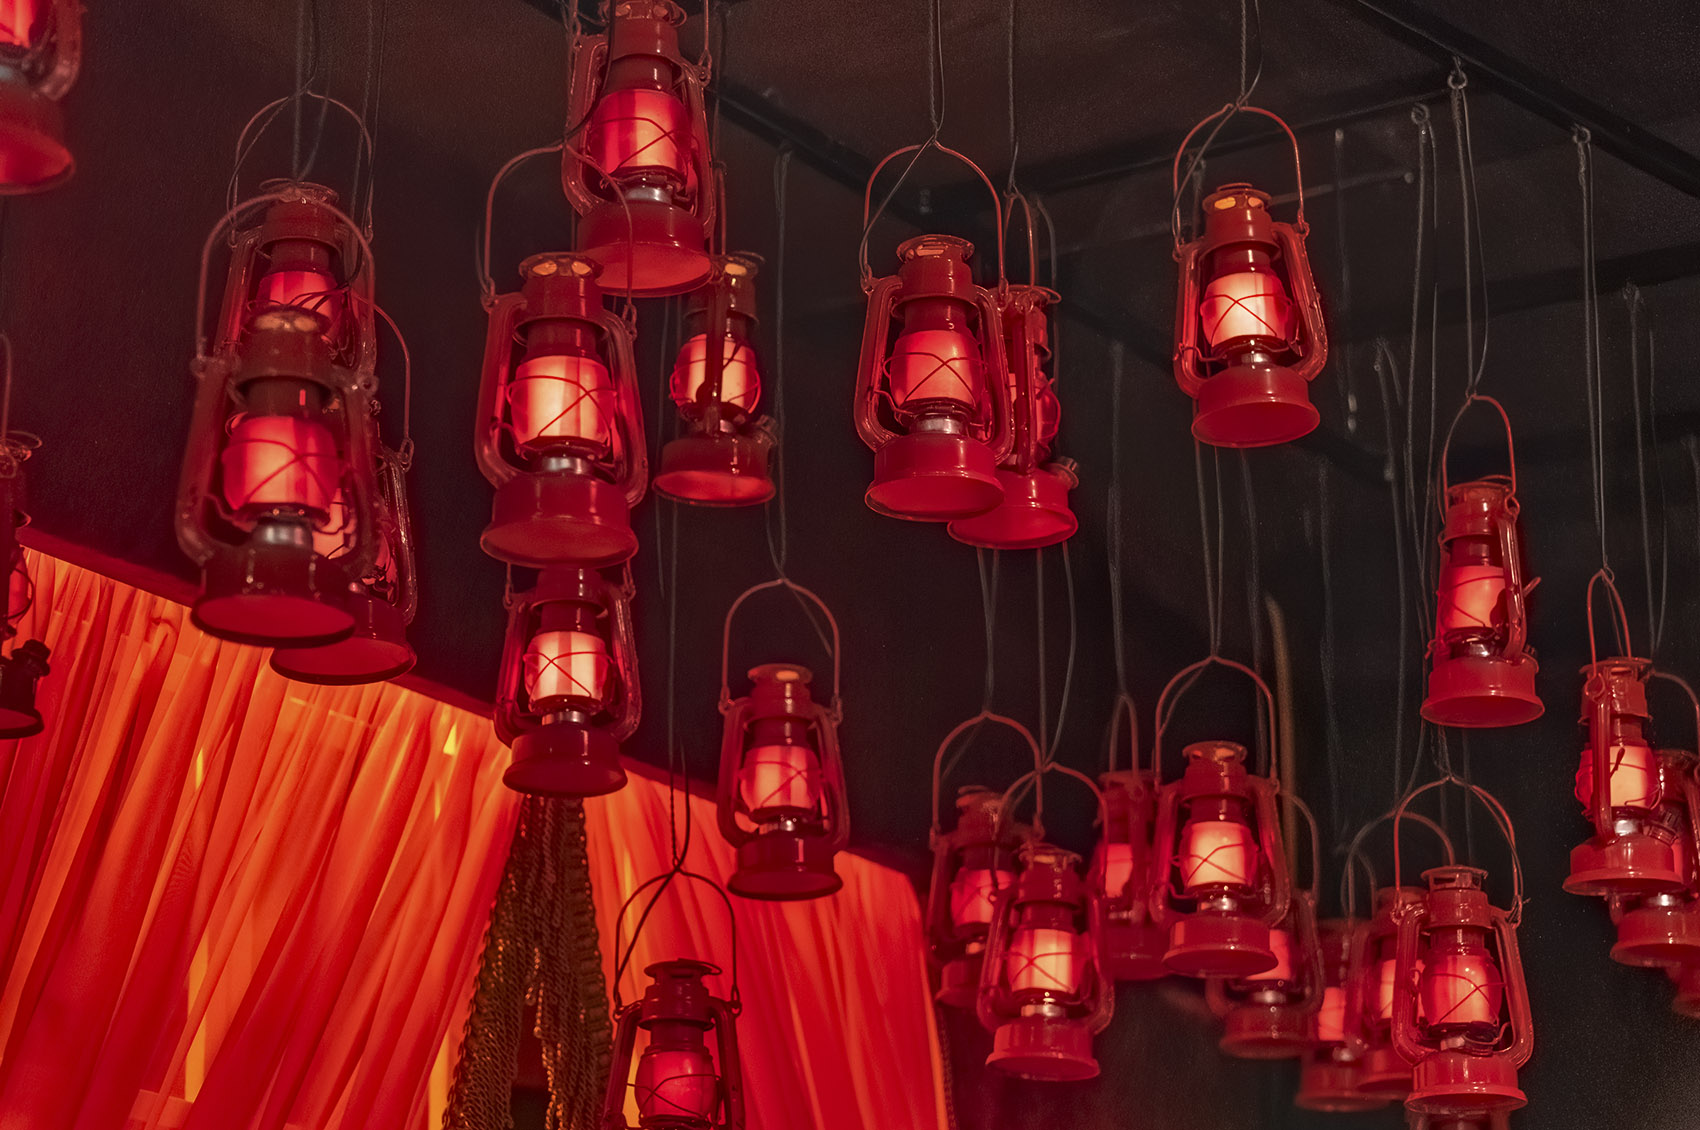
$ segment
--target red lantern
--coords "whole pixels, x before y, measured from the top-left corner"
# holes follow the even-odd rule
[[[0,11],[0,195],[19,195],[50,189],[68,180],[74,169],[74,158],[65,142],[59,101],[75,82],[81,59],[81,5],[74,0],[13,0]]]
[[[1613,900],[1617,939],[1610,952],[1614,961],[1635,966],[1658,967],[1700,963],[1700,832],[1696,827],[1695,814],[1700,811],[1700,784],[1695,779],[1696,755],[1684,750],[1662,749],[1656,753],[1657,769],[1653,784],[1659,804],[1640,824],[1645,834],[1670,837],[1674,873],[1683,885],[1677,889],[1667,888]],[[1621,822],[1628,827],[1638,826],[1627,817]]]
[[[760,503],[772,498],[775,488],[768,468],[773,439],[767,420],[756,416],[761,390],[759,370],[751,338],[756,321],[754,278],[761,260],[750,254],[721,256],[711,282],[693,295],[686,312],[687,335],[671,377],[670,395],[686,424],[685,433],[665,446],[654,485],[659,492],[678,501],[703,505],[732,506]],[[708,347],[711,340],[724,342],[719,351]]]
[[[1142,769],[1110,771],[1098,777],[1107,812],[1091,874],[1099,880],[1105,915],[1103,962],[1106,974],[1116,980],[1140,981],[1162,978],[1170,973],[1162,959],[1168,948],[1168,931],[1154,922],[1149,908],[1157,789],[1154,774]]]
[[[638,546],[628,515],[647,487],[647,457],[631,350],[632,327],[604,309],[595,260],[577,254],[540,254],[521,263],[522,290],[495,298],[491,313],[480,386],[475,452],[485,477],[497,488],[492,520],[480,539],[485,552],[502,561],[539,568],[565,563],[597,567],[628,561]]]
[[[1359,1051],[1359,1091],[1387,1099],[1402,1098],[1411,1091],[1412,1068],[1392,1045],[1392,1020],[1397,971],[1397,914],[1404,905],[1421,902],[1423,889],[1408,886],[1377,891],[1374,916],[1355,930],[1351,939],[1350,965],[1346,984],[1348,1038],[1354,1038]],[[1419,1020],[1425,1014],[1418,999]]]
[[[987,1066],[1025,1078],[1058,1081],[1094,1078],[1100,1071],[1092,1050],[1093,1036],[1107,1026],[1113,1011],[1113,983],[1101,966],[1102,902],[1076,872],[1076,856],[1050,845],[1030,842],[1021,848],[1020,871],[1013,885],[997,893],[976,1005],[981,1024],[995,1035]]]
[[[639,1130],[743,1130],[745,1116],[739,1056],[735,1030],[736,1004],[711,995],[704,978],[719,973],[719,968],[705,962],[683,959],[656,963],[644,971],[652,980],[642,999],[625,1006],[616,1013],[612,1065],[599,1125],[607,1130],[631,1130],[625,1116],[627,1086],[635,1092]],[[649,1037],[634,1070],[632,1062],[639,1029]]]
[[[268,203],[261,224],[237,235],[217,331],[210,344],[203,335],[195,364],[199,391],[181,478],[176,525],[180,545],[203,569],[202,592],[193,609],[194,622],[214,636],[262,645],[303,646],[332,642],[348,635],[356,622],[344,599],[350,579],[364,578],[377,562],[383,518],[370,423],[376,386],[371,257],[363,237],[323,187],[288,183],[253,203]],[[314,543],[346,523],[351,530],[336,561],[318,552]],[[303,263],[317,264],[313,282],[302,282]]]
[[[563,180],[565,195],[582,217],[578,240],[581,251],[601,264],[606,288],[649,297],[685,293],[705,283],[713,266],[704,242],[719,209],[717,179],[712,167],[704,95],[709,75],[681,54],[677,30],[685,15],[671,0],[611,0],[605,34],[580,37],[574,45]]]
[[[963,786],[956,800],[957,822],[950,832],[941,832],[935,824],[932,836],[933,865],[926,910],[929,952],[941,971],[937,1001],[956,1008],[972,1007],[978,990],[983,957],[999,891],[1014,887],[1019,848],[1030,837],[1030,829],[1018,823],[1000,822],[1001,794],[980,786]]]
[[[1362,1090],[1362,1064],[1353,1045],[1349,1009],[1350,951],[1353,935],[1361,929],[1361,924],[1343,920],[1324,920],[1318,928],[1323,991],[1313,1019],[1311,1045],[1304,1053],[1295,1105],[1303,1109],[1336,1113],[1363,1112],[1388,1105],[1388,1098]]]
[[[1322,959],[1314,914],[1313,898],[1307,891],[1292,894],[1288,917],[1270,932],[1270,945],[1277,959],[1273,969],[1234,979],[1212,978],[1207,983],[1207,998],[1214,1012],[1224,1020],[1224,1033],[1218,1045],[1225,1054],[1243,1059],[1272,1059],[1299,1056],[1309,1048],[1316,1015],[1324,1003]]]
[[[517,791],[550,796],[591,796],[617,791],[626,781],[618,760],[619,744],[636,730],[641,710],[630,602],[634,592],[628,575],[616,586],[588,568],[560,567],[542,570],[531,590],[512,597],[495,710],[497,736],[513,749],[514,761],[504,775],[504,783]]]

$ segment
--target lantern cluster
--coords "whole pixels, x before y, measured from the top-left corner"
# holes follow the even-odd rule
[[[1293,892],[1287,917],[1270,931],[1270,947],[1276,955],[1276,964],[1267,970],[1232,978],[1212,978],[1206,982],[1206,998],[1225,1026],[1219,1045],[1224,1053],[1238,1058],[1257,1059],[1289,1058],[1301,1055],[1312,1046],[1312,1032],[1319,1012],[1331,1004],[1324,978],[1323,950],[1315,916],[1314,899],[1308,892]]]
[[[743,1090],[735,1026],[737,1003],[713,996],[704,979],[720,972],[713,964],[683,959],[656,963],[645,970],[651,981],[641,999],[625,1006],[616,1014],[612,1064],[598,1125],[608,1130],[634,1130],[626,1115],[628,1088],[638,1111],[637,1130],[741,1130],[745,1123]],[[647,1039],[640,1054],[636,1048],[640,1031]]]
[[[1111,771],[1100,776],[1099,785],[1105,801],[1106,814],[1091,873],[1100,888],[1105,920],[1103,960],[1107,974],[1119,982],[1160,979],[1170,973],[1163,960],[1168,948],[1168,931],[1155,921],[1150,907],[1157,794],[1155,773],[1139,769]]]
[[[17,0],[0,7],[0,196],[40,192],[63,183],[74,173],[74,158],[66,142],[59,102],[75,82],[81,59],[81,5],[75,0]]]
[[[981,786],[964,786],[956,799],[956,823],[951,829],[933,834],[933,860],[926,912],[929,953],[939,973],[938,1002],[965,1010],[974,1006],[998,892],[1014,888],[1020,850],[1031,839],[1031,830],[1020,824],[1002,820],[1002,794]]]

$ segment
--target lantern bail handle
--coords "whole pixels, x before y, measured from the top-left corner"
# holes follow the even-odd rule
[[[1109,726],[1107,757],[1107,772],[1115,772],[1117,763],[1116,750],[1120,742],[1122,723],[1126,719],[1130,767],[1137,772],[1141,767],[1141,757],[1137,707],[1131,696],[1123,692],[1117,695],[1112,710]]]
[[[1028,776],[1042,769],[1046,762],[1037,742],[1028,728],[1012,718],[987,710],[983,710],[977,714],[962,721],[945,736],[938,747],[933,761],[931,785],[931,840],[936,843],[943,831],[939,812],[940,790],[943,773],[942,769],[944,756],[956,740],[966,732],[976,732],[984,723],[991,722],[1010,728],[1020,735],[1026,743],[1032,755],[1033,767]],[[1042,808],[1042,796],[1036,801],[1035,826],[1039,824]]]
[[[1180,165],[1189,145],[1202,128],[1218,120],[1242,112],[1260,115],[1275,122],[1287,136],[1292,148],[1295,173],[1297,212],[1294,228],[1302,235],[1308,234],[1308,225],[1305,218],[1303,177],[1300,152],[1293,129],[1279,115],[1260,107],[1230,102],[1202,119],[1191,128],[1177,150],[1172,166],[1172,199],[1176,201],[1175,211],[1178,217],[1178,202],[1180,198]],[[1184,245],[1179,234],[1178,218],[1175,218],[1175,247],[1177,251]]]
[[[874,279],[868,256],[868,243],[873,223],[887,206],[883,202],[878,213],[872,213],[872,190],[879,174],[893,159],[908,153],[916,154],[910,163],[910,169],[929,148],[955,158],[968,166],[986,187],[992,198],[997,250],[997,278],[999,292],[1007,287],[1005,267],[1004,209],[997,190],[981,167],[966,155],[939,142],[933,137],[925,142],[902,147],[886,155],[875,167],[869,177],[864,195],[863,229],[859,250],[859,257],[862,287],[866,293],[873,289]]]
[[[1620,594],[1615,585],[1615,577],[1609,565],[1604,565],[1590,577],[1585,593],[1585,608],[1588,624],[1591,669],[1599,663],[1599,656],[1595,629],[1594,596],[1596,584],[1602,582],[1610,599],[1611,608],[1615,615],[1614,631],[1616,632],[1621,654],[1628,656],[1634,653],[1626,610]],[[1599,677],[1592,669],[1584,690],[1585,694],[1597,694],[1600,688]]]
[[[1003,223],[1007,226],[1015,217],[1015,204],[1020,203],[1025,223],[1028,272],[1028,287],[1038,287],[1037,256],[1037,235],[1033,208],[1027,196],[1018,190],[1013,189],[1005,196]]]
[[[1364,824],[1354,835],[1346,849],[1349,857],[1354,856],[1363,859],[1365,872],[1371,879],[1374,888],[1374,874],[1361,845],[1371,832],[1394,817],[1394,811],[1390,810]],[[1456,852],[1450,837],[1439,823],[1424,814],[1416,812],[1407,812],[1405,816],[1430,830],[1439,842],[1447,866],[1456,866]],[[1355,879],[1349,866],[1342,876],[1342,905],[1349,911],[1356,902]]]
[[[1046,773],[1058,772],[1082,782],[1092,793],[1097,803],[1099,827],[1108,827],[1107,803],[1103,791],[1087,774],[1056,761],[1046,761],[1018,777],[1004,792],[1000,800],[998,823],[1000,830],[1008,825],[1010,812],[1022,799],[1027,788],[1031,787],[1034,794],[1035,810],[1031,825],[1035,839],[1042,841],[1045,835],[1042,820],[1043,778]]]
[[[621,905],[615,916],[615,947],[619,957],[613,978],[612,993],[614,1011],[618,1011],[622,1004],[620,983],[635,951],[635,946],[643,928],[662,895],[675,878],[682,877],[709,886],[725,905],[730,939],[730,988],[728,1002],[734,1014],[739,1011],[741,1003],[738,985],[737,921],[731,901],[723,887],[712,879],[683,867],[682,860],[662,872],[650,877],[633,889]],[[650,898],[622,951],[621,945],[625,916],[635,900],[647,889],[660,884],[659,888]]]
[[[487,312],[494,307],[496,300],[496,286],[491,273],[491,247],[496,193],[503,180],[517,167],[533,157],[560,152],[565,148],[565,140],[544,146],[533,148],[517,154],[506,161],[493,177],[487,190],[481,239],[480,271],[479,278],[482,305]]]
[[[1361,871],[1372,893],[1378,889],[1378,879],[1372,862],[1367,853],[1359,848],[1348,848],[1346,864],[1342,872],[1340,894],[1342,912],[1348,921],[1354,918],[1358,903],[1356,892],[1358,871]]]
[[[1311,869],[1308,883],[1299,889],[1303,892],[1314,896],[1320,885],[1322,870],[1322,855],[1318,822],[1310,806],[1293,792],[1279,794],[1279,799],[1290,806],[1299,813],[1307,827],[1311,850]]]
[[[782,577],[751,586],[738,596],[729,607],[723,627],[720,709],[724,712],[732,701],[729,685],[729,658],[733,622],[738,611],[747,599],[763,591],[780,587],[789,589],[802,600],[811,601],[824,615],[831,632],[832,686],[830,711],[835,723],[842,721],[841,692],[841,640],[839,626],[830,609],[815,592],[786,578]]]
[[[1654,667],[1649,671],[1652,677],[1671,682],[1681,689],[1688,698],[1693,706],[1695,717],[1696,744],[1700,746],[1700,698],[1687,680],[1677,674]]]
[[[1211,665],[1219,665],[1242,673],[1254,683],[1264,703],[1268,737],[1267,764],[1264,771],[1279,785],[1278,767],[1280,759],[1275,756],[1278,739],[1276,704],[1272,693],[1264,680],[1251,668],[1239,662],[1216,655],[1209,655],[1182,668],[1167,683],[1159,696],[1155,711],[1156,721],[1151,768],[1154,780],[1161,780],[1162,740],[1177,702],[1197,681],[1196,674]]]
[[[1516,498],[1517,480],[1513,431],[1508,415],[1500,402],[1492,396],[1471,391],[1467,396],[1454,417],[1443,442],[1440,459],[1441,482],[1438,502],[1443,514],[1450,485],[1448,466],[1450,446],[1458,425],[1473,404],[1484,403],[1493,407],[1500,417],[1505,429],[1509,486],[1510,493],[1506,503],[1507,508],[1514,516],[1518,507]]]
[[[258,141],[277,119],[279,110],[298,96],[293,94],[275,99],[255,112],[240,132],[237,140],[235,160],[227,190],[227,208],[234,210],[241,199],[239,181],[242,167]],[[375,164],[375,149],[373,137],[363,117],[346,103],[334,97],[316,91],[304,90],[297,93],[319,100],[327,108],[333,105],[348,116],[359,130],[360,147],[368,173],[368,186],[363,203],[364,219],[363,233],[370,237],[372,230],[372,184],[369,171]],[[356,183],[350,186],[352,203],[352,191],[358,189],[359,164],[356,165]]]
[[[1507,919],[1513,927],[1519,925],[1524,901],[1523,875],[1512,821],[1501,803],[1486,789],[1463,780],[1450,772],[1443,776],[1406,794],[1393,813],[1394,836],[1393,851],[1395,889],[1402,886],[1402,858],[1400,848],[1400,825],[1411,802],[1427,791],[1452,783],[1465,790],[1487,809],[1502,833],[1509,848],[1513,881],[1513,896]]]

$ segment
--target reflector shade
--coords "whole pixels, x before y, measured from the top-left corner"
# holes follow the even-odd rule
[[[575,441],[596,447],[598,455],[612,451],[614,439],[611,421],[617,409],[614,387],[608,368],[594,357],[548,354],[528,359],[519,364],[508,387],[509,411],[515,442],[523,447]]]
[[[1432,955],[1421,978],[1420,1007],[1429,1027],[1487,1026],[1498,1028],[1503,997],[1503,981],[1497,967],[1486,953],[1453,952]]]
[[[749,345],[727,333],[724,343],[719,401],[747,413],[753,412],[760,397],[760,382],[754,352]],[[670,395],[676,405],[685,408],[695,403],[707,375],[706,334],[698,334],[686,340],[679,352],[671,378]]]
[[[971,411],[978,402],[984,385],[983,365],[978,345],[972,335],[959,330],[915,330],[898,335],[888,362],[888,380],[894,408],[912,411],[929,402],[954,402]]]
[[[994,907],[994,891],[1006,890],[1015,884],[1014,872],[1000,869],[965,869],[958,872],[950,886],[951,922],[959,929],[966,926],[989,926],[992,920]]]
[[[752,813],[783,809],[811,813],[817,810],[820,798],[820,766],[814,750],[804,745],[767,745],[754,747],[747,751],[739,773],[739,791],[744,807]]]
[[[1220,885],[1251,887],[1256,846],[1251,829],[1238,821],[1194,820],[1187,824],[1182,834],[1180,860],[1182,886],[1189,892],[1203,886]]]
[[[223,499],[232,510],[250,512],[282,507],[327,514],[340,479],[341,466],[331,433],[323,424],[293,416],[258,415],[240,418],[230,430],[221,457]]]
[[[611,178],[649,173],[665,173],[683,187],[689,175],[688,143],[689,115],[684,102],[670,92],[650,89],[607,90],[597,104],[588,127],[586,153],[599,172]]]
[[[1200,300],[1199,307],[1205,338],[1214,349],[1220,349],[1232,342],[1259,340],[1285,345],[1292,340],[1294,329],[1294,314],[1292,304],[1280,279],[1268,271],[1241,271],[1218,276],[1208,283]]]
[[[1073,996],[1078,992],[1085,966],[1084,942],[1080,935],[1065,929],[1021,927],[1012,932],[1005,961],[1005,973],[1010,989],[1015,993],[1042,992]]]
[[[569,631],[542,631],[533,636],[523,657],[523,678],[532,712],[546,713],[564,706],[568,700],[587,700],[599,703],[604,702],[610,670],[610,663],[604,639],[592,633]]]
[[[680,1120],[700,1121],[705,1125],[715,1110],[719,1082],[712,1056],[706,1048],[658,1048],[651,1046],[642,1054],[635,1074],[634,1089],[642,1125],[674,1126]]]

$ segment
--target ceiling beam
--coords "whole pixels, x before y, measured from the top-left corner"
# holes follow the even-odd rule
[[[1564,130],[1585,129],[1596,147],[1690,196],[1700,199],[1700,158],[1576,91],[1571,87],[1519,61],[1497,47],[1423,9],[1415,0],[1334,0],[1338,6],[1442,62],[1459,61],[1472,78],[1485,77],[1497,92]]]

